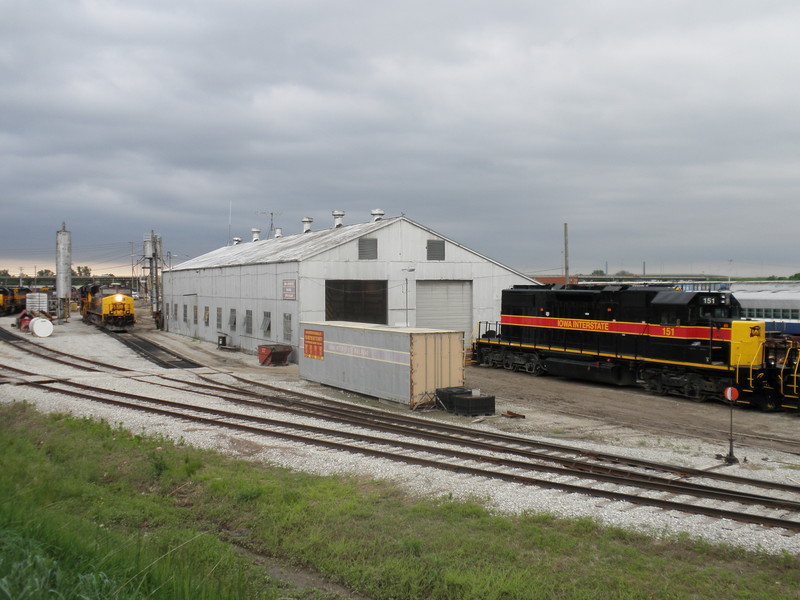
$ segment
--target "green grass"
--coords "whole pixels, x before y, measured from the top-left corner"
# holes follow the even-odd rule
[[[537,513],[513,517],[492,514],[477,500],[467,502],[409,497],[393,484],[356,477],[319,477],[229,458],[214,453],[137,435],[107,424],[60,416],[43,416],[21,403],[0,407],[0,598],[332,598],[333,592],[285,586],[267,576],[263,564],[272,560],[310,571],[373,598],[418,599],[637,598],[799,598],[800,564],[793,555],[769,556],[682,538],[659,540],[601,525],[590,519],[563,520]]]

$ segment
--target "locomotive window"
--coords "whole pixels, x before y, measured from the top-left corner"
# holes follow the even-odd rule
[[[679,324],[677,312],[673,310],[663,310],[661,315],[660,325],[675,325]]]
[[[727,307],[722,306],[718,307],[708,306],[701,306],[700,309],[700,318],[726,318],[728,315],[728,311]]]

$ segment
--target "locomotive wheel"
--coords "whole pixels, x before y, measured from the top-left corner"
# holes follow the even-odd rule
[[[662,382],[660,374],[650,374],[645,380],[645,384],[644,386],[647,391],[655,395],[666,395],[667,391],[665,387]]]
[[[534,357],[525,363],[524,368],[526,372],[535,376],[541,376],[545,374],[545,370],[543,365],[541,361],[538,357]]]
[[[509,370],[516,370],[515,368],[513,356],[509,355],[507,355],[503,357],[502,364],[503,368]]]
[[[693,380],[691,380],[684,384],[682,392],[684,396],[693,401],[698,402],[702,402],[704,399],[701,394],[700,386],[698,382]]]

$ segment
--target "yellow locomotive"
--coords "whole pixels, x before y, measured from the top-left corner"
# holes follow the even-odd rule
[[[84,321],[114,331],[124,331],[132,327],[135,323],[135,315],[134,300],[130,289],[117,283],[105,284],[92,283],[79,287],[80,305],[80,311]]]
[[[30,290],[26,287],[0,287],[0,314],[11,314],[19,312],[25,308],[27,294]]]

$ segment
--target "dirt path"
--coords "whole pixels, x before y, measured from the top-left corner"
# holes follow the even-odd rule
[[[496,396],[498,414],[508,410],[527,415],[525,419],[506,419],[497,425],[507,430],[600,441],[608,437],[609,431],[637,430],[641,436],[651,432],[711,440],[729,440],[731,412],[727,405],[720,403],[697,403],[673,396],[653,396],[638,388],[622,388],[563,379],[556,377],[539,377],[492,368],[475,366],[466,368],[466,385]],[[774,448],[800,452],[800,413],[765,413],[750,409],[734,408],[733,413],[734,439],[755,447]],[[784,444],[771,442],[770,438],[793,440],[796,445],[791,449]]]

